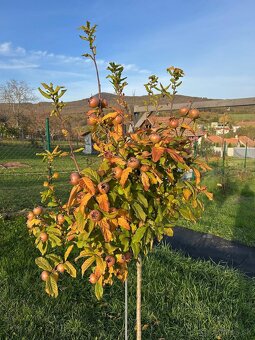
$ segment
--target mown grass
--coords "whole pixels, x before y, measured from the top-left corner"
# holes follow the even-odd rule
[[[222,183],[222,173],[219,164],[212,164],[213,171],[204,176],[203,183],[206,184],[209,190],[214,193],[214,201],[204,200],[205,207],[205,211],[202,217],[197,223],[193,223],[181,220],[181,224],[194,230],[210,233],[230,240],[235,240],[251,246],[255,246],[255,160],[248,160],[248,170],[244,171],[242,167],[244,160],[236,160],[230,158],[225,169],[226,177],[225,175],[226,187],[225,191],[217,185]]]
[[[255,340],[255,281],[245,277],[238,272],[209,262],[195,261],[171,250],[166,246],[159,246],[144,262],[143,268],[142,309],[143,339],[206,340],[220,339],[229,340]],[[60,296],[56,299],[49,298],[45,293],[39,277],[40,272],[34,262],[34,258],[39,255],[28,235],[23,217],[0,223],[0,237],[1,241],[0,254],[0,339],[94,339],[115,340],[124,338],[124,288],[122,284],[116,282],[113,287],[105,289],[105,294],[102,301],[98,302],[93,295],[92,289],[87,278],[75,280],[64,276],[60,281]],[[129,339],[135,339],[135,264],[130,269],[129,282]]]

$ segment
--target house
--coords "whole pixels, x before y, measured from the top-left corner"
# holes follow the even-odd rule
[[[214,130],[216,135],[222,135],[227,134],[232,131],[233,131],[235,134],[240,127],[241,126],[237,126],[233,125],[231,127],[227,124],[222,123],[218,122],[212,122],[211,124],[211,128]]]
[[[237,148],[245,148],[246,146],[249,148],[254,148],[255,146],[255,141],[251,140],[249,137],[245,136],[237,136],[233,138],[224,138],[220,136],[216,135],[208,135],[210,136],[205,135],[205,139],[212,143],[214,151],[222,156],[224,147],[224,144],[226,148],[225,151],[228,157],[229,156],[234,156],[235,150]]]

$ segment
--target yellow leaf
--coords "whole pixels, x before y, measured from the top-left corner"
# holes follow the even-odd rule
[[[101,231],[104,237],[105,242],[110,242],[112,239],[112,234],[110,230],[110,226],[106,220],[106,219],[103,218],[102,220],[97,223],[100,225]]]
[[[76,270],[74,266],[68,261],[67,260],[64,264],[64,266],[68,274],[73,277],[76,278]]]
[[[130,230],[130,226],[127,220],[123,217],[119,217],[118,220],[118,225],[119,225],[125,229]]]
[[[83,276],[86,270],[92,265],[95,260],[95,256],[91,256],[91,257],[84,261],[84,262],[81,267],[82,275]]]
[[[97,266],[95,271],[95,273],[97,269],[99,275],[97,276],[102,276],[100,275],[104,274],[106,267],[106,262],[104,261],[103,260],[100,256],[97,255],[96,258],[96,262]]]
[[[57,277],[56,277],[53,272],[49,277],[49,278],[46,282],[46,284],[45,291],[51,296],[56,298],[58,296],[58,292]]]
[[[64,255],[64,257],[65,261],[66,261],[74,246],[75,245],[70,245],[67,249]]]
[[[212,193],[205,191],[204,194],[206,195],[209,200],[213,200],[213,193]]]
[[[186,187],[183,191],[183,195],[185,199],[185,200],[189,200],[189,199],[192,194],[191,190],[187,188]]]
[[[116,118],[119,114],[118,112],[113,112],[106,114],[102,119],[102,121],[112,118]]]
[[[99,148],[98,144],[94,143],[93,146],[93,148],[97,151],[101,152],[102,151],[100,147]]]
[[[170,237],[174,236],[173,235],[173,229],[169,227],[170,228],[164,228],[164,234]]]
[[[127,168],[123,170],[120,180],[120,183],[122,187],[124,187],[129,175],[132,171],[132,168],[128,167]]]
[[[141,175],[141,180],[144,187],[145,191],[148,191],[150,186],[149,178],[147,174],[144,172],[142,172]]]
[[[105,211],[108,212],[109,212],[110,205],[109,202],[107,194],[101,194],[96,197],[96,199],[98,203],[100,208]]]

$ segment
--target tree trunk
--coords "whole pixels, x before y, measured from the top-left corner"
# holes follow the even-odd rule
[[[141,340],[141,332],[142,334],[141,325],[141,294],[142,276],[142,261],[141,256],[138,256],[137,263],[137,305],[136,320],[137,336],[137,340]]]

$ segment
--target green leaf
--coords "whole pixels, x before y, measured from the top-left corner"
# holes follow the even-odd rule
[[[42,96],[48,99],[52,99],[50,95],[43,91],[39,88],[38,89]]]
[[[84,262],[81,267],[82,272],[82,276],[83,276],[86,270],[93,264],[95,260],[95,256],[91,256],[91,257],[84,261]]]
[[[54,267],[55,266],[60,263],[62,262],[62,261],[61,257],[55,254],[49,254],[45,256],[54,263]]]
[[[73,151],[73,152],[78,153],[84,150],[84,147],[80,148],[79,148]]]
[[[132,207],[133,207],[134,210],[138,218],[139,219],[143,221],[147,220],[146,219],[146,215],[141,206],[136,202],[134,202]]]
[[[135,243],[140,242],[144,235],[148,227],[149,226],[141,226],[143,227],[139,227],[136,231],[132,239],[132,243]]]
[[[148,208],[148,202],[145,196],[140,192],[137,193],[137,198],[139,202],[140,203],[146,208]]]
[[[155,220],[155,223],[160,224],[162,222],[163,218],[162,209],[161,210],[161,205],[159,205],[158,208],[157,212],[157,216]]]
[[[61,246],[62,243],[60,238],[53,234],[54,233],[49,233],[49,240],[51,243],[52,247]]]
[[[52,268],[50,264],[46,259],[42,257],[39,257],[35,259],[35,262],[37,266],[44,270],[48,271],[52,271],[53,268]]]
[[[96,171],[90,168],[86,168],[82,170],[81,173],[87,177],[88,177],[93,181],[99,183],[101,181],[100,177]]]
[[[137,258],[140,252],[140,247],[141,247],[140,243],[131,243],[131,247],[135,258]]]
[[[95,285],[95,294],[97,299],[100,300],[102,298],[103,294],[103,288],[102,286],[98,281]]]
[[[67,260],[64,264],[64,266],[68,274],[73,277],[76,278],[76,270],[74,266],[68,261]]]

